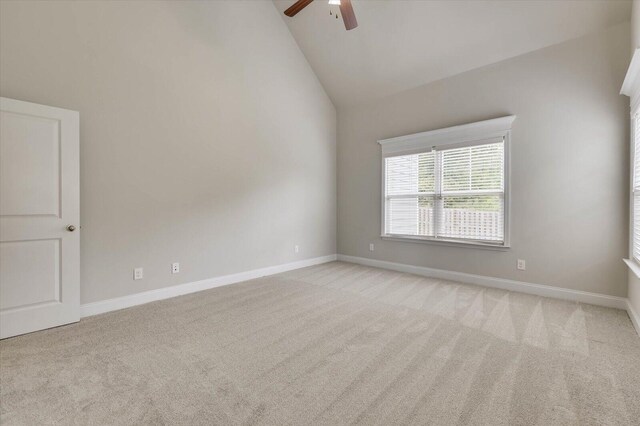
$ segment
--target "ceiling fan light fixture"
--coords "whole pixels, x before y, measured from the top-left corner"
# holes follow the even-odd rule
[[[347,31],[351,30],[357,27],[358,25],[352,5],[351,0],[329,0],[329,6],[338,5]],[[298,0],[283,12],[287,17],[293,17],[296,15],[315,0]],[[336,19],[338,19],[338,15],[336,10]],[[331,9],[330,10],[330,14],[332,14]]]

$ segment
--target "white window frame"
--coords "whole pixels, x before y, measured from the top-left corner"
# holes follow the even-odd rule
[[[481,248],[504,250],[510,247],[510,209],[511,192],[510,177],[511,173],[510,162],[511,126],[517,116],[513,115],[494,119],[387,139],[377,141],[382,146],[381,175],[381,208],[380,212],[381,238],[391,240]],[[480,241],[453,239],[441,237],[434,237],[407,235],[392,235],[386,233],[385,215],[386,193],[386,174],[385,159],[389,157],[427,152],[435,148],[445,149],[489,143],[501,137],[504,143],[504,241],[500,243],[493,243],[486,241]]]
[[[635,106],[632,110],[630,117],[630,122],[631,126],[630,133],[630,137],[631,141],[630,146],[630,155],[631,159],[630,168],[630,215],[629,250],[629,259],[635,260],[636,265],[640,265],[640,258],[634,254],[635,220],[635,207],[636,187],[640,186],[636,183],[635,168],[636,161],[640,161],[640,159],[636,157],[636,151],[639,149],[635,146],[640,141],[636,141],[636,133],[637,121],[640,120],[640,106]]]
[[[637,115],[640,113],[640,48],[635,50],[620,93],[630,97],[630,166],[629,189],[629,248],[628,259],[624,259],[625,262],[636,276],[640,278],[640,259],[635,258],[633,253],[634,241],[634,168],[636,159],[635,156],[635,123]]]

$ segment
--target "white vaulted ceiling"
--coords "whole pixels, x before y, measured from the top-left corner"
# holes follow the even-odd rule
[[[338,106],[358,103],[388,95],[574,38],[629,20],[631,12],[631,1],[623,0],[446,0],[352,0],[359,27],[347,33],[342,22],[331,17],[327,0],[316,0],[292,19],[281,13],[296,0],[274,0],[276,7],[334,103]]]

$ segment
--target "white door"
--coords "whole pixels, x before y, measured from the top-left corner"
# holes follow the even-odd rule
[[[0,339],[78,321],[79,317],[79,239],[79,116],[78,112],[0,97]]]

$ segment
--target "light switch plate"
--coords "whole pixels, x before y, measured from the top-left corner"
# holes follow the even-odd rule
[[[143,268],[139,267],[134,269],[133,279],[136,280],[144,279],[143,278]]]

